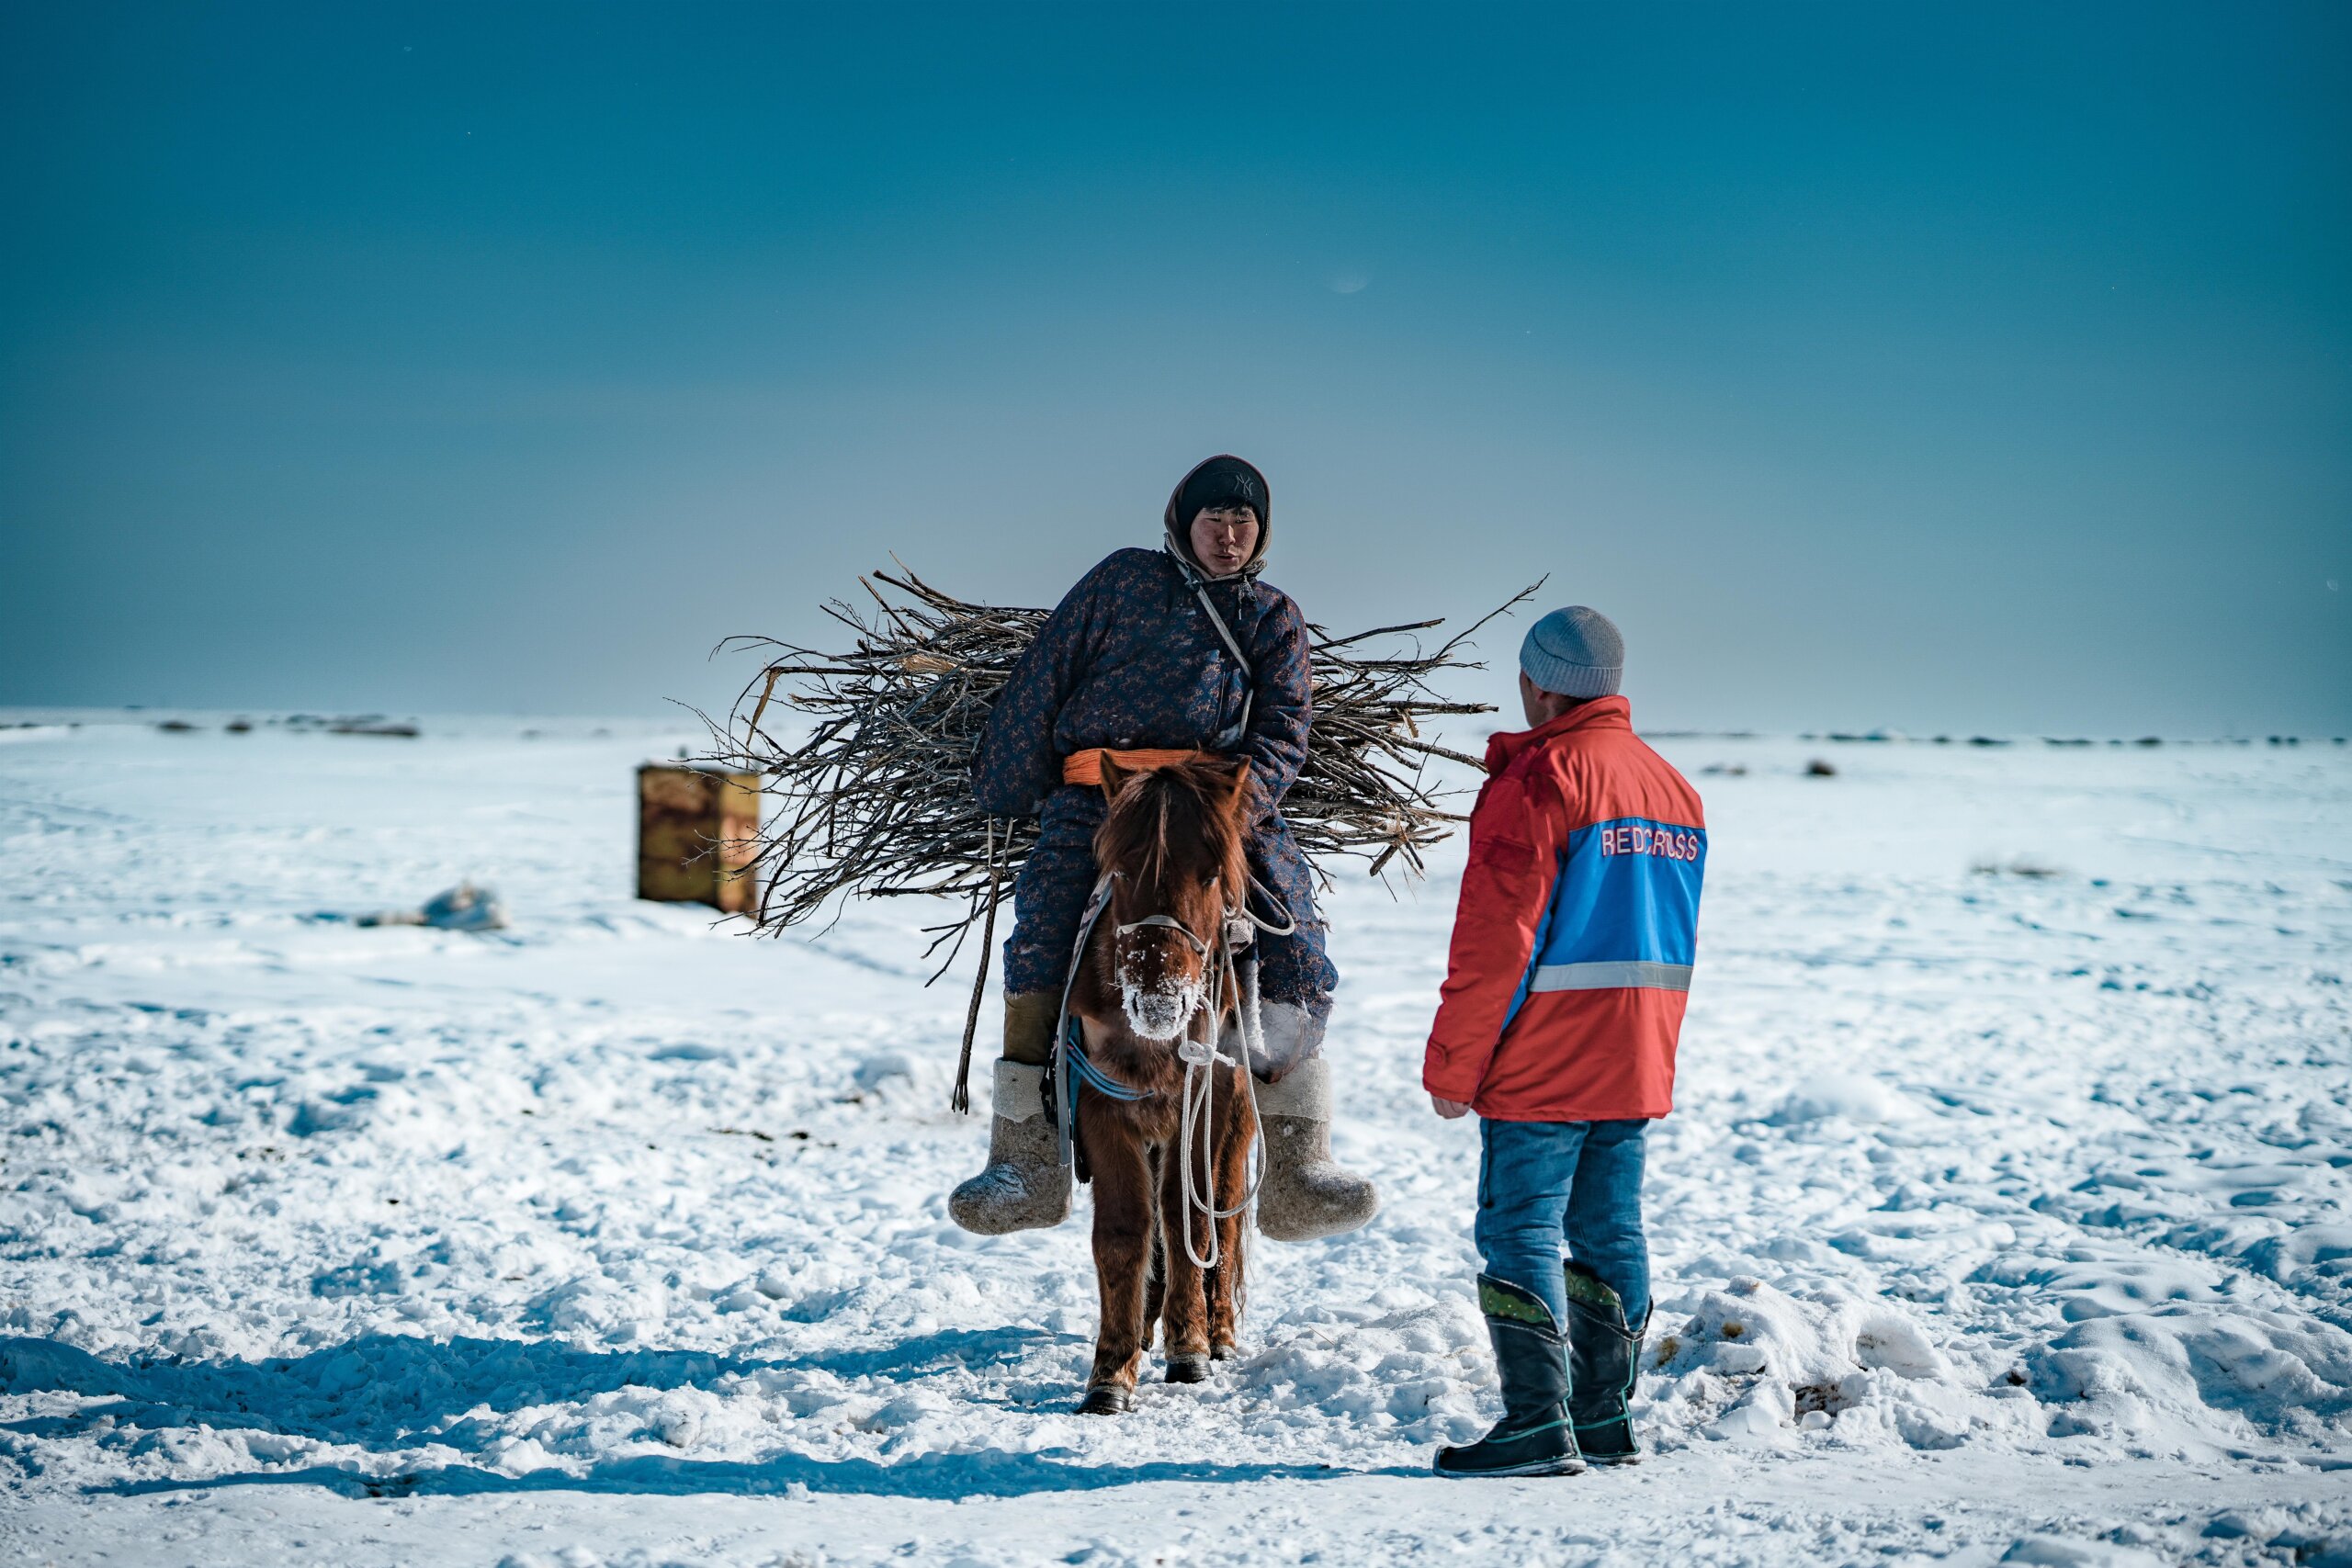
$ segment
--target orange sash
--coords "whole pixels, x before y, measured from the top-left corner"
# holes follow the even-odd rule
[[[1062,777],[1064,784],[1099,787],[1102,783],[1101,762],[1107,755],[1118,767],[1131,771],[1149,771],[1193,760],[1218,760],[1219,754],[1196,748],[1182,750],[1152,749],[1123,750],[1094,748],[1073,752],[1063,760]]]

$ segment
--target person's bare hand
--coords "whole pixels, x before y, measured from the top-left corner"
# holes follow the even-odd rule
[[[1448,1100],[1432,1093],[1430,1099],[1434,1110],[1440,1117],[1450,1120],[1462,1118],[1471,1111],[1471,1106],[1465,1103]]]

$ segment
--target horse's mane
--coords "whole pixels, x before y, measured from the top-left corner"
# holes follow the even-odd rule
[[[1190,759],[1138,773],[1130,778],[1109,806],[1096,841],[1097,862],[1106,869],[1119,869],[1148,885],[1165,886],[1184,872],[1225,876],[1230,887],[1238,878],[1242,865],[1241,796],[1235,795],[1233,765],[1204,759]]]

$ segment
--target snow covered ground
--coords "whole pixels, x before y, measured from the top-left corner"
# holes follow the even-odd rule
[[[920,988],[915,908],[857,908],[820,943],[749,942],[700,910],[633,902],[631,765],[686,738],[645,727],[425,721],[423,739],[112,723],[0,731],[0,1537],[16,1561],[151,1563],[1580,1562],[2352,1563],[2352,748],[2064,748],[1663,741],[1707,796],[1714,841],[1677,1114],[1655,1134],[1648,1204],[1660,1296],[1639,1409],[1656,1456],[1635,1472],[1464,1485],[1423,1474],[1432,1446],[1481,1431],[1495,1396],[1465,1237],[1476,1129],[1430,1116],[1417,1074],[1452,910],[1453,858],[1403,902],[1351,877],[1327,901],[1345,982],[1330,1052],[1342,1089],[1341,1155],[1382,1181],[1388,1207],[1365,1232],[1321,1245],[1258,1247],[1244,1358],[1203,1387],[1147,1386],[1125,1420],[1072,1416],[1093,1322],[1085,1226],[981,1241],[947,1222],[943,1194],[979,1159],[985,1127],[945,1111],[964,987]],[[468,875],[500,890],[514,925],[491,937],[353,926],[349,913],[416,903]]]

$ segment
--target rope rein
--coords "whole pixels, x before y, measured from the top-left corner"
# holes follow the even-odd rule
[[[1262,1122],[1254,1147],[1250,1171],[1239,1201],[1229,1210],[1216,1205],[1213,1100],[1217,1063],[1238,1066],[1253,1122],[1259,1121],[1250,1061],[1253,1050],[1262,1053],[1262,1031],[1254,1016],[1256,1008],[1242,1006],[1230,932],[1235,922],[1227,920],[1228,938],[1218,964],[1211,969],[1213,982],[1204,1012],[1206,1031],[1214,1034],[1221,1027],[1224,995],[1228,983],[1235,993],[1237,1030],[1242,1040],[1242,1056],[1238,1062],[1222,1055],[1215,1040],[1183,1039],[1177,1051],[1186,1069],[1182,1093],[1178,1151],[1183,1203],[1183,1245],[1189,1259],[1204,1271],[1217,1267],[1222,1258],[1217,1222],[1247,1212],[1261,1189],[1269,1164]],[[1192,1225],[1194,1214],[1205,1219],[1206,1256],[1194,1247]],[[1193,1153],[1197,1129],[1200,1156],[1197,1183]]]
[[[1253,985],[1244,983],[1235,954],[1253,943],[1256,931],[1285,936],[1296,931],[1295,918],[1286,915],[1279,927],[1251,909],[1249,891],[1260,892],[1279,909],[1281,903],[1251,875],[1238,904],[1225,906],[1220,943],[1207,942],[1172,915],[1156,914],[1113,925],[1114,936],[1153,927],[1175,931],[1206,961],[1205,996],[1176,1050],[1185,1072],[1180,1092],[1179,1157],[1184,1215],[1183,1242],[1188,1258],[1198,1269],[1215,1269],[1222,1258],[1216,1223],[1244,1213],[1256,1199],[1269,1165],[1263,1126],[1259,1117],[1251,1061],[1264,1055],[1263,1032]],[[1134,1089],[1099,1067],[1088,1058],[1069,1011],[1069,998],[1093,931],[1109,904],[1110,886],[1120,874],[1107,871],[1099,877],[1081,920],[1056,1031],[1057,1119],[1062,1165],[1072,1162],[1076,1111],[1071,1078],[1124,1103],[1152,1098],[1150,1092]],[[1216,1207],[1215,1150],[1213,1146],[1215,1070],[1220,1065],[1238,1066],[1253,1122],[1261,1127],[1245,1190],[1235,1207]],[[1242,1051],[1239,1059],[1224,1055],[1216,1040],[1230,1000]],[[1206,1256],[1193,1242],[1193,1218],[1205,1218]],[[1189,1030],[1199,1026],[1213,1038],[1194,1038]]]

